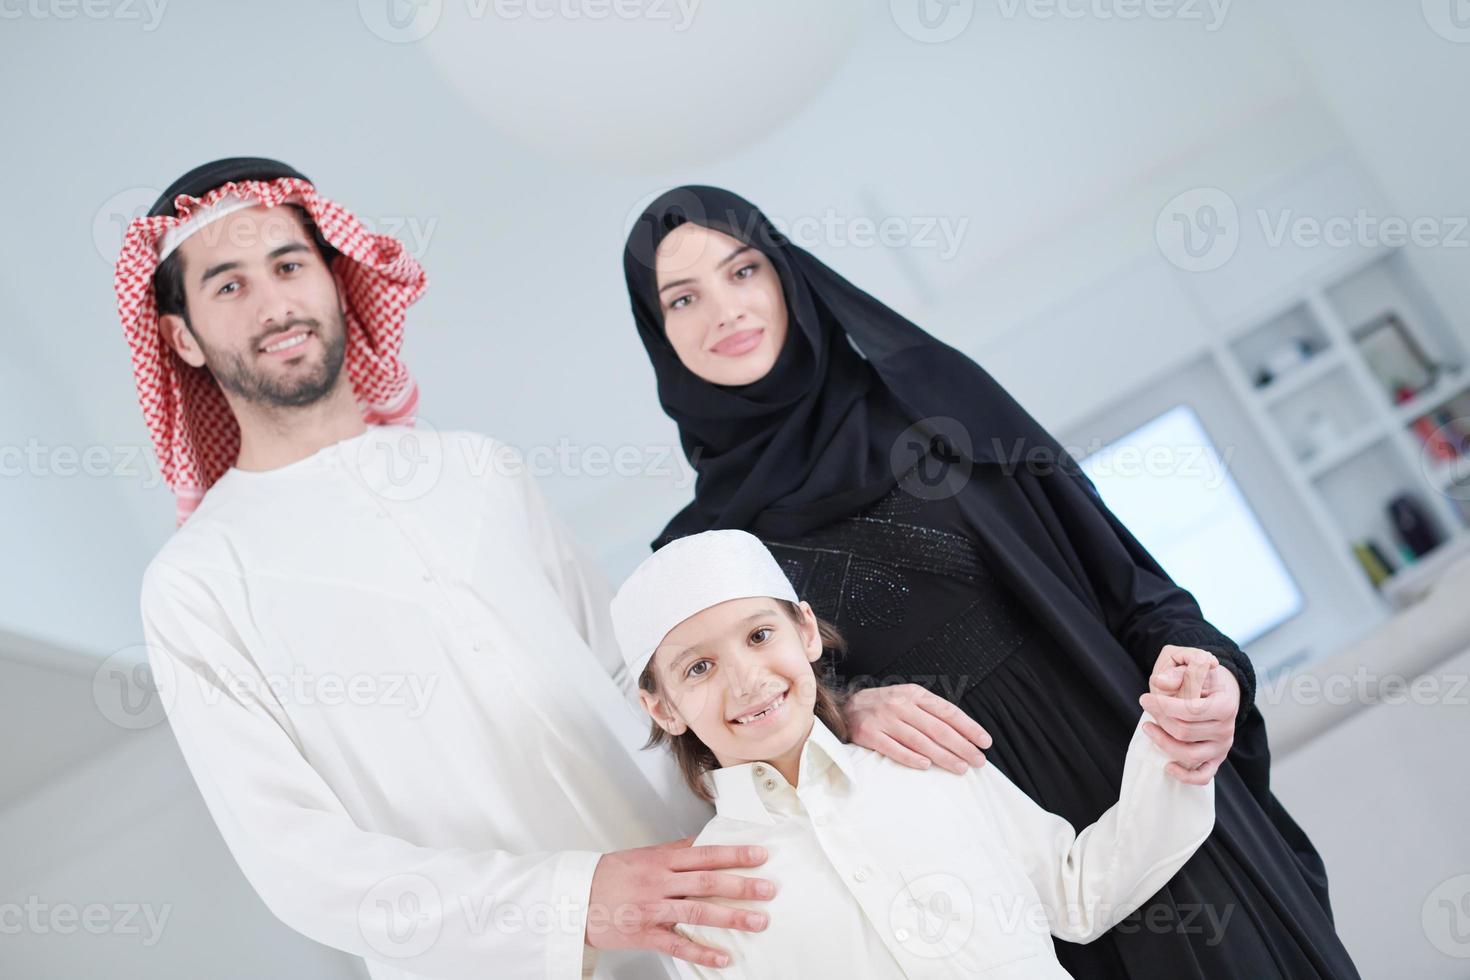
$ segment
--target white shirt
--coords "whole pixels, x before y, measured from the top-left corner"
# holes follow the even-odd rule
[[[277,918],[320,943],[365,957],[373,978],[435,977],[468,980],[574,980],[597,966],[597,976],[662,976],[665,970],[651,954],[595,956],[583,944],[592,871],[602,853],[687,836],[711,815],[682,784],[667,753],[640,752],[649,722],[633,700],[608,619],[609,588],[572,543],[509,448],[472,433],[427,431],[380,426],[266,473],[230,470],[147,567],[140,600],[149,657],[170,723],[211,814],[248,880]]]
[[[865,748],[841,743],[818,718],[801,754],[795,789],[773,766],[758,762],[713,771],[717,812],[695,844],[760,844],[770,851],[760,876],[776,881],[778,894],[770,903],[726,902],[769,912],[770,925],[757,934],[679,926],[687,935],[730,952],[732,965],[720,971],[678,962],[681,977],[702,980],[772,980],[783,977],[858,980],[983,977],[1008,980],[1062,980],[1069,976],[1055,957],[1051,934],[1073,942],[1090,942],[1132,912],[1165,884],[1211,832],[1214,822],[1214,782],[1199,787],[1181,783],[1163,773],[1168,760],[1138,726],[1128,749],[1119,802],[1078,835],[1067,821],[1040,808],[991,764],[960,775],[940,769],[911,770]]]

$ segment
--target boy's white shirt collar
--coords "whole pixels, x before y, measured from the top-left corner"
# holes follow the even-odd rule
[[[761,796],[761,789],[766,779],[777,779],[784,785],[785,779],[772,764],[764,762],[754,762],[712,770],[709,775],[712,780],[716,809],[720,816],[765,825],[773,825],[776,821]],[[829,777],[832,765],[850,781],[855,781],[857,767],[853,757],[854,747],[844,743],[818,718],[814,716],[812,729],[802,748],[799,767],[800,779],[797,792],[814,782]]]

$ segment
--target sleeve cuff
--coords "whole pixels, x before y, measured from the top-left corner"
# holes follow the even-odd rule
[[[597,962],[597,952],[585,944],[592,878],[602,853],[586,851],[568,851],[560,853],[553,876],[551,898],[558,908],[553,931],[547,938],[546,980],[577,980],[590,975]]]

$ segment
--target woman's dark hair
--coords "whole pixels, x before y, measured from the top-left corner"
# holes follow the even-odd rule
[[[688,787],[701,799],[711,803],[712,797],[704,778],[707,772],[721,767],[712,751],[689,728],[675,737],[654,721],[644,749],[668,743]],[[815,714],[840,741],[847,742],[851,739],[843,713],[846,696],[830,685],[817,669],[815,681],[816,685]],[[846,643],[836,627],[818,617],[816,623],[824,653],[836,657],[846,653]],[[659,695],[659,687],[651,660],[638,680],[640,689],[652,695]],[[777,600],[794,623],[800,623],[802,616],[799,605],[788,600]]]
[[[180,315],[192,334],[192,327],[188,314],[182,262],[180,251],[176,249],[157,266],[153,278],[153,287],[158,315]],[[320,256],[329,268],[339,252],[325,240],[316,224],[304,207],[298,204],[290,203],[283,206],[292,208],[298,213]]]

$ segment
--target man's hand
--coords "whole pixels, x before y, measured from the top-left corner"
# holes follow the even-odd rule
[[[955,705],[914,684],[862,689],[849,699],[845,712],[852,741],[911,768],[924,769],[935,763],[957,773],[965,773],[969,766],[979,767],[986,762],[982,750],[992,745],[992,739],[984,729]]]
[[[729,964],[729,954],[694,942],[673,929],[678,923],[757,932],[767,927],[767,914],[694,899],[709,898],[768,900],[775,895],[775,885],[768,880],[726,873],[721,869],[754,867],[766,862],[766,849],[754,846],[691,846],[693,837],[673,842],[604,854],[597,864],[591,886],[586,944],[597,949],[650,949],[669,956],[710,967],[723,967]]]
[[[1228,755],[1233,742],[1236,716],[1239,708],[1240,690],[1234,675],[1220,664],[1215,656],[1199,648],[1165,645],[1150,676],[1150,691],[1140,697],[1141,706],[1158,722],[1144,724],[1145,733],[1172,760],[1164,771],[1182,782],[1197,785],[1207,784]]]

